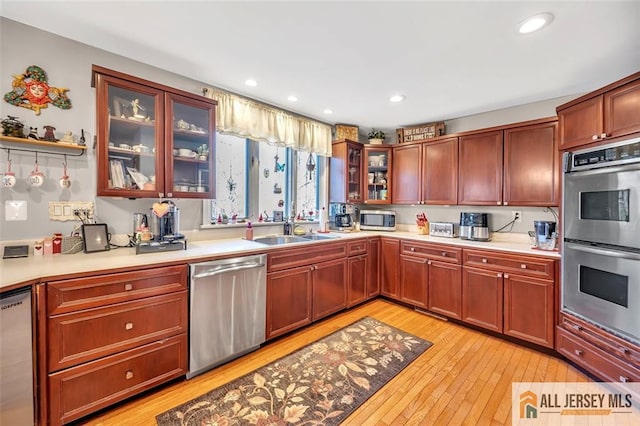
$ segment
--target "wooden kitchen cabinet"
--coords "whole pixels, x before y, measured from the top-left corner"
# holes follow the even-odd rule
[[[393,171],[392,164],[392,147],[386,146],[366,145],[364,149],[363,165],[365,172],[364,180],[366,184],[362,184],[366,189],[363,202],[370,205],[381,204],[390,204],[392,199],[392,175]]]
[[[503,205],[530,206],[559,206],[560,178],[559,154],[557,150],[557,121],[551,122],[528,126],[518,127],[504,130],[504,174]]]
[[[565,150],[618,137],[640,132],[640,72],[639,72],[557,107],[557,111],[559,122],[559,150]]]
[[[393,152],[394,164],[392,195],[393,204],[418,204],[422,202],[423,169],[422,158],[423,145],[419,143],[402,145],[394,146]]]
[[[134,198],[156,198],[169,197],[210,199],[215,197],[214,141],[215,135],[215,115],[216,101],[94,65],[93,70],[96,90],[97,144],[96,150],[97,166],[97,195]]]
[[[332,142],[332,155],[330,159],[330,175],[329,198],[329,202],[352,203],[362,203],[364,200],[363,175],[363,145],[357,142],[348,140],[340,140]]]
[[[399,300],[415,306],[421,307],[426,309],[427,305],[428,269],[427,259],[413,256],[400,255],[400,263]]]
[[[555,277],[557,261],[547,258],[509,254],[480,250],[465,250],[463,252],[463,321],[540,345],[551,348],[554,344],[554,307]]]
[[[503,130],[489,132],[467,135],[459,137],[459,170],[458,193],[458,203],[462,205],[502,205],[503,149]]]
[[[462,319],[462,266],[459,264],[429,260],[428,288],[427,307],[428,310],[445,316],[457,319]]]
[[[347,307],[351,307],[363,302],[368,299],[368,293],[367,289],[368,281],[369,266],[367,248],[368,250],[368,240],[364,238],[347,242],[347,250],[349,254],[348,263]]]
[[[313,271],[312,294],[313,299],[312,306],[312,320],[316,321],[338,311],[345,309],[347,305],[347,287],[348,273],[347,259],[337,259],[319,263],[313,266]]]
[[[380,295],[380,283],[381,279],[380,274],[380,268],[381,262],[380,255],[380,247],[381,243],[380,238],[376,237],[367,239],[367,255],[368,259],[367,270],[367,282],[366,293],[367,299],[371,299],[379,295]]]
[[[188,269],[185,265],[135,270],[54,281],[38,285],[36,289],[38,312],[38,379],[39,423],[53,425],[65,424],[187,373],[187,338],[188,316],[187,285]]]
[[[399,299],[399,268],[400,242],[398,239],[382,237],[380,241],[380,293],[385,296],[395,299]]]
[[[267,274],[267,281],[266,338],[269,339],[289,332],[312,322],[312,295],[313,271],[310,266],[302,266],[296,268],[288,269]]]

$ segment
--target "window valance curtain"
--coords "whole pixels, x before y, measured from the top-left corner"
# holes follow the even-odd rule
[[[328,125],[300,117],[267,105],[213,88],[204,88],[203,92],[205,96],[217,101],[216,126],[221,133],[230,134],[241,137],[315,153],[324,156],[331,156],[332,128]]]

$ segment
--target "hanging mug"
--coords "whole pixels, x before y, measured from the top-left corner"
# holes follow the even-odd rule
[[[15,175],[16,174],[11,171],[11,161],[9,158],[7,167],[7,171],[3,176],[2,180],[3,184],[4,187],[8,187],[9,188],[15,186],[16,182],[16,178]]]
[[[71,181],[68,175],[67,171],[67,167],[66,160],[64,164],[63,162],[63,175],[59,180],[59,184],[61,188],[65,189],[70,187],[71,185]]]
[[[31,173],[27,179],[27,183],[32,187],[39,187],[43,185],[44,181],[44,175],[43,173],[39,171],[37,162],[36,160],[35,167],[35,168]]]

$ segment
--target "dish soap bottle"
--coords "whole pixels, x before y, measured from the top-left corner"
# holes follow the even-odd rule
[[[253,231],[252,224],[249,220],[247,223],[245,239],[248,240],[253,240]]]

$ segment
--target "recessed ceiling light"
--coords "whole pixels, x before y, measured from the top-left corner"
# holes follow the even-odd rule
[[[524,34],[529,33],[536,31],[549,24],[553,19],[553,15],[550,13],[541,13],[530,17],[520,22],[519,27],[519,32]]]
[[[406,97],[407,96],[403,95],[397,94],[399,95],[394,95],[390,97],[389,101],[393,103],[395,103],[402,102]]]
[[[250,87],[255,87],[257,86],[257,82],[255,80],[251,79],[247,79],[245,82],[246,85]]]
[[[295,96],[293,95],[289,95],[287,99],[292,102],[295,102],[299,99]]]
[[[323,112],[326,114],[332,114],[333,112],[333,110],[329,108],[325,108]]]

